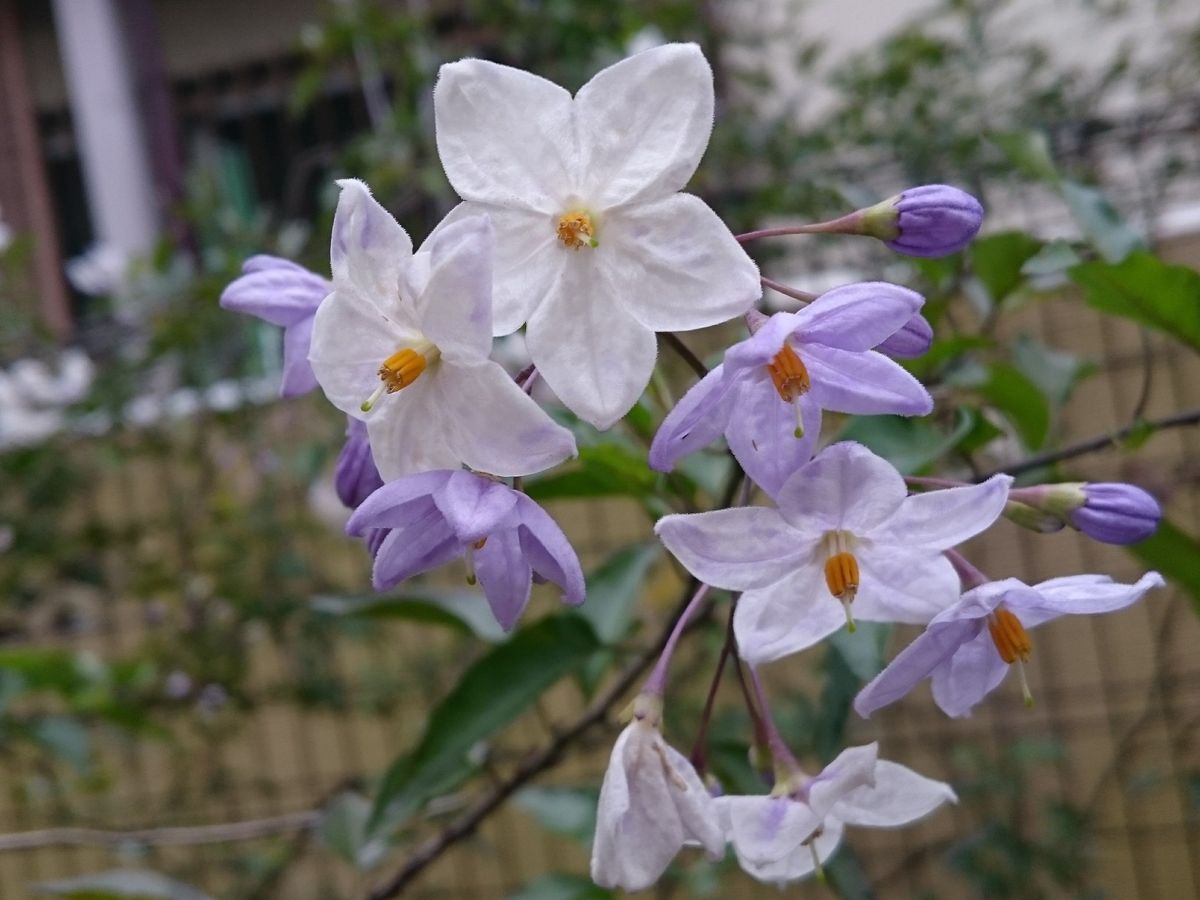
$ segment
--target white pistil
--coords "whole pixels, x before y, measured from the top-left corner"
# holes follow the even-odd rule
[[[794,409],[796,426],[794,430],[794,437],[798,439],[803,438],[805,433],[802,414],[801,401],[800,396],[797,396],[792,403]]]
[[[388,388],[386,384],[381,382],[369,398],[360,405],[360,410],[365,413],[369,413]]]
[[[464,560],[467,572],[466,580],[469,585],[473,586],[477,583],[477,579],[474,561],[475,544],[472,542],[465,545]]]
[[[1028,684],[1024,662],[1018,658],[1015,662],[1016,667],[1025,705],[1028,708],[1032,708],[1034,704],[1034,699]]]

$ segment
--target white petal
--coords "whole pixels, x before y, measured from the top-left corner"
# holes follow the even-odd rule
[[[624,311],[604,277],[604,268],[596,265],[595,252],[588,248],[578,251],[562,250],[570,255],[556,289],[541,303],[530,319],[527,334],[527,348],[542,376],[566,406],[597,428],[608,429],[636,403],[650,379],[657,353],[654,333]]]
[[[434,92],[435,127],[439,158],[452,185],[462,199],[559,215],[565,199],[575,191],[574,176],[577,163],[571,96],[565,89],[528,72],[476,59],[466,59],[442,66]]]
[[[833,813],[848,824],[875,827],[893,827],[908,824],[924,817],[946,802],[957,802],[956,794],[948,784],[925,777],[898,763],[882,760],[877,762],[874,771],[875,785],[861,787],[844,796],[833,809]]]
[[[442,418],[436,402],[437,390],[432,378],[426,375],[398,393],[383,397],[366,419],[371,451],[380,474],[385,482],[407,475],[437,469],[458,468],[462,461],[447,442]]]
[[[712,71],[699,48],[693,44],[668,44],[634,55],[600,72],[578,92],[574,104],[583,175],[582,196],[602,209],[629,202],[659,198],[682,189],[694,172],[707,145],[714,119],[714,92]]]
[[[999,518],[1006,504],[1012,477],[1005,475],[996,475],[981,484],[926,492],[907,497],[892,516],[871,536],[879,542],[896,545],[907,549],[944,550],[963,542],[985,530]]]
[[[835,851],[839,845],[844,833],[844,824],[834,816],[830,815],[822,822],[820,834],[811,840],[812,850],[806,844],[793,853],[774,863],[757,865],[739,856],[739,863],[745,872],[760,881],[782,887],[789,882],[808,877],[815,872],[812,849],[815,849],[818,861],[823,864]]]
[[[314,373],[327,397],[337,408],[356,418],[366,418],[360,407],[380,385],[378,371],[382,363],[399,349],[416,343],[421,337],[415,329],[404,327],[384,316],[375,305],[350,287],[336,290],[322,302],[315,315],[309,357]],[[395,398],[385,397],[380,402],[387,402]]]
[[[808,803],[818,817],[824,818],[838,801],[852,792],[874,783],[878,754],[877,743],[846,748],[806,785]]]
[[[907,488],[902,477],[891,464],[862,445],[852,442],[839,442],[828,447],[790,478],[779,492],[778,501],[781,513],[795,528],[807,530],[845,529],[861,537],[892,517],[907,495]]]
[[[690,761],[674,748],[664,741],[661,748],[674,776],[669,780],[675,805],[684,829],[685,838],[702,846],[712,861],[716,861],[724,857],[725,835],[713,799]]]
[[[570,252],[560,244],[556,236],[557,217],[543,213],[464,201],[450,211],[429,236],[427,244],[442,230],[466,218],[485,215],[491,220],[494,235],[493,268],[493,335],[506,335],[515,331],[528,321],[533,312],[550,293],[555,290]]]
[[[399,308],[398,288],[401,274],[409,265],[412,255],[412,243],[407,233],[372,196],[366,184],[356,179],[343,179],[337,182],[341,189],[331,234],[331,270],[335,288],[344,289],[349,285],[388,316],[398,316],[402,324],[411,325]]]
[[[655,531],[664,544],[697,579],[714,586],[737,591],[763,587],[785,577],[812,555],[812,546],[803,542],[773,509],[761,507],[735,507],[695,514],[669,515],[658,520]]]
[[[497,362],[485,361],[477,364],[458,366],[443,362],[435,375],[438,392],[438,413],[449,445],[461,461],[474,470],[502,476],[527,475],[542,471],[576,454],[575,441],[571,432],[553,421],[512,379]]]
[[[812,561],[777,582],[761,589],[745,591],[739,600],[734,615],[734,628],[739,652],[744,659],[754,665],[764,664],[810,647],[842,628],[847,623],[841,603],[830,595],[824,579],[822,563]]]
[[[1065,614],[1095,614],[1117,611],[1130,605],[1151,589],[1166,584],[1160,574],[1152,571],[1145,574],[1134,584],[1117,583],[1104,576],[1086,575],[1055,578],[1035,585],[1031,594],[1024,595],[1009,605],[1028,629]]]
[[[443,358],[452,363],[469,363],[487,360],[492,348],[492,273],[493,231],[487,216],[474,216],[457,221],[434,231],[416,256],[427,259],[428,276],[420,293],[414,301],[421,332],[440,349]]]
[[[1000,684],[1008,673],[1010,666],[1002,660],[987,629],[981,629],[980,633],[973,639],[963,644],[948,662],[934,669],[932,676],[932,691],[935,702],[948,715],[954,717],[965,717],[988,694]]]
[[[820,818],[804,803],[783,797],[764,796],[730,796],[727,801],[731,840],[739,857],[756,864],[767,864],[779,861],[801,850],[801,844],[820,826]]]
[[[864,620],[896,623],[925,624],[958,601],[960,594],[960,578],[944,555],[918,551],[890,550],[886,552],[865,547],[856,553],[860,570],[860,587],[853,606],[855,616]]]
[[[598,258],[608,269],[608,278],[616,297],[632,315],[653,331],[684,331],[710,326],[743,314],[762,295],[758,269],[716,214],[700,199],[688,194],[675,194],[656,201],[615,210],[603,218],[598,235]]]

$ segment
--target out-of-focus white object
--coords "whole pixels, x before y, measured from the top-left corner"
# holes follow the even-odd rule
[[[94,377],[94,367],[88,356],[79,349],[68,349],[62,353],[54,368],[40,360],[22,359],[12,364],[6,371],[0,369],[0,447],[34,444],[44,440],[62,428],[64,423],[64,408],[81,400],[87,395]]]
[[[112,296],[122,294],[128,284],[129,256],[123,249],[111,244],[95,244],[83,254],[68,261],[65,266],[67,278],[76,289],[91,296]]]

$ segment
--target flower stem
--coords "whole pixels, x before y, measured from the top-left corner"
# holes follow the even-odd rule
[[[732,603],[726,632],[726,636],[706,698],[697,735],[690,754],[690,760],[699,774],[703,775],[706,767],[706,756],[705,747],[710,723],[715,704],[716,693],[727,661],[734,651],[733,612],[737,599],[735,595]]]
[[[788,748],[773,720],[761,681],[755,668],[751,665],[749,669],[750,681],[761,715],[762,724],[765,731],[766,745],[770,750],[776,764],[777,772],[781,765],[790,770],[795,770],[799,768],[799,764]]]
[[[703,362],[674,332],[661,332],[660,336],[664,343],[677,353],[684,362],[702,379],[710,372]]]
[[[761,238],[805,234],[860,234],[862,216],[858,211],[824,222],[793,226],[787,226],[757,230],[740,234],[735,236],[736,240],[742,243]]]
[[[763,285],[775,291],[805,304],[809,303],[817,299],[819,295],[809,292],[799,290],[765,276],[761,276],[760,280]]]
[[[950,562],[959,576],[964,592],[987,582],[989,578],[972,564],[961,554],[956,550],[952,548],[944,551],[944,555]]]
[[[664,691],[669,664],[678,643],[690,621],[703,605],[710,589],[709,585],[701,584],[679,617],[650,676],[643,687],[642,692],[661,697]]]

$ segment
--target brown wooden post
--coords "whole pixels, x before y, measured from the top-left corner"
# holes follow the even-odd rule
[[[29,86],[16,0],[0,0],[0,206],[5,220],[17,231],[32,236],[34,251],[34,282],[41,319],[56,337],[67,338],[72,330],[72,317],[63,273],[61,252],[51,196],[46,175],[33,98]]]

